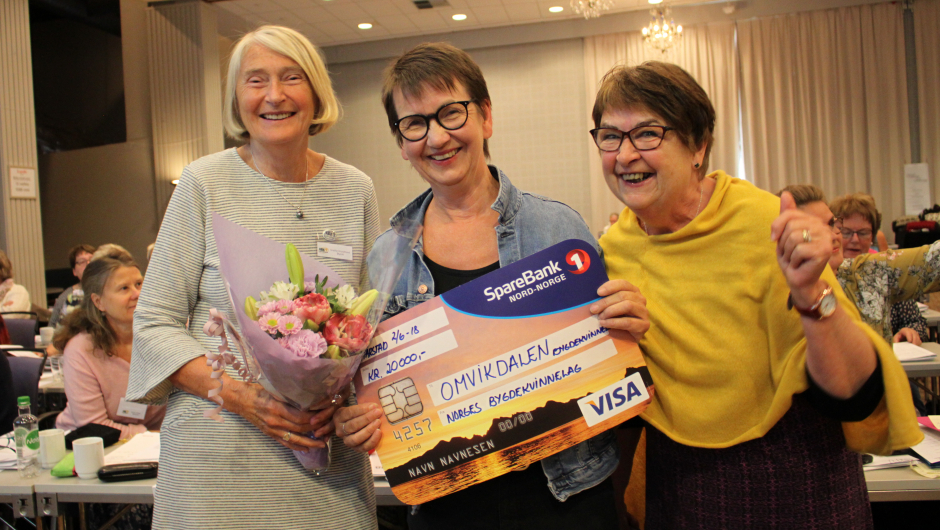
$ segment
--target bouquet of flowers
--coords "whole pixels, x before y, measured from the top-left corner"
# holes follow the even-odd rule
[[[332,359],[341,359],[361,351],[368,344],[374,329],[362,314],[370,310],[379,293],[373,289],[357,297],[353,288],[348,285],[331,288],[326,286],[328,276],[321,281],[317,275],[312,282],[305,282],[303,264],[300,254],[292,243],[286,245],[286,257],[290,282],[275,281],[270,290],[261,293],[261,302],[250,296],[245,299],[245,312],[258,326],[283,347],[299,357],[316,357]]]
[[[342,391],[349,385],[383,312],[391,291],[398,279],[415,241],[401,238],[381,261],[385,264],[381,271],[371,271],[372,289],[358,295],[353,287],[342,282],[339,274],[308,256],[302,255],[293,244],[281,244],[213,214],[213,230],[219,255],[220,269],[235,308],[231,316],[213,308],[204,329],[206,334],[223,338],[218,350],[206,354],[219,385],[208,396],[220,406],[204,414],[221,421],[221,375],[229,365],[246,381],[259,383],[275,397],[301,410],[307,410],[331,398],[337,403]],[[325,450],[294,453],[306,468],[319,473],[329,466],[329,441]],[[237,347],[240,358],[229,350],[229,338]]]

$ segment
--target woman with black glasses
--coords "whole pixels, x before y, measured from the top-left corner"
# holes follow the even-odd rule
[[[789,193],[781,199],[720,171],[707,172],[716,114],[705,92],[687,72],[672,64],[651,62],[633,67],[616,67],[602,79],[593,110],[595,139],[608,187],[626,206],[617,222],[600,241],[611,278],[629,278],[647,297],[652,328],[639,342],[657,390],[642,417],[647,423],[645,508],[646,528],[871,528],[872,522],[857,450],[887,454],[920,441],[905,374],[888,344],[862,322],[826,264],[833,251],[833,230],[819,219],[796,208]]]
[[[598,246],[580,215],[568,206],[515,188],[504,173],[488,163],[488,140],[493,133],[492,109],[486,83],[479,68],[467,53],[445,43],[422,44],[398,58],[385,72],[382,97],[389,124],[404,157],[431,187],[391,218],[391,230],[379,237],[369,258],[370,271],[383,264],[377,262],[398,231],[410,238],[414,224],[423,224],[423,233],[392,294],[385,316],[390,317],[472,280],[570,238],[582,240]],[[610,476],[618,465],[618,452],[614,433],[609,431],[542,460],[540,465],[531,465],[411,509],[408,528],[617,528],[617,520]],[[594,307],[602,326],[627,330],[639,340],[649,327],[643,296],[625,280],[605,283],[597,294],[604,297]],[[382,411],[376,407],[360,405],[338,410],[333,422],[346,445],[364,451],[374,448],[380,440],[379,421]]]

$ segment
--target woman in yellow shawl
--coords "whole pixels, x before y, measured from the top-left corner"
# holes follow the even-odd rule
[[[615,67],[602,81],[592,113],[596,128],[591,133],[600,151],[605,179],[612,192],[627,206],[616,223],[600,241],[611,278],[623,278],[638,286],[647,298],[652,329],[640,341],[657,391],[643,418],[647,422],[646,519],[648,528],[872,527],[867,492],[856,451],[887,453],[920,442],[906,378],[889,345],[863,323],[826,264],[832,251],[832,231],[816,217],[797,209],[788,193],[781,199],[719,171],[706,173],[716,115],[707,95],[689,74],[675,65],[652,62],[635,67]]]

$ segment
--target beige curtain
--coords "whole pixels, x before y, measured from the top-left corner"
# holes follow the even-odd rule
[[[733,174],[735,170],[739,142],[737,80],[739,75],[734,46],[734,24],[730,23],[685,27],[681,44],[665,55],[646,46],[639,31],[586,38],[584,47],[586,95],[585,132],[594,128],[591,113],[599,81],[610,68],[618,64],[636,65],[648,60],[657,60],[675,63],[688,71],[703,87],[711,99],[717,114],[715,141],[711,156],[710,169],[723,169]],[[596,147],[586,132],[584,138],[590,148],[591,218],[586,220],[595,232],[607,224],[609,213],[622,211],[623,206],[610,192],[605,183]]]
[[[940,139],[940,0],[917,0],[913,6],[915,26],[916,50],[917,59],[920,109],[921,146],[922,162],[928,163],[931,177],[934,196],[933,203],[940,203]]]
[[[874,195],[885,220],[883,228],[891,241],[890,221],[903,215],[903,166],[910,154],[904,60],[902,6],[888,3],[800,13],[739,22],[737,28],[740,61],[744,159],[747,177],[761,187],[773,192],[790,183],[813,183],[823,188],[830,197],[865,190]]]

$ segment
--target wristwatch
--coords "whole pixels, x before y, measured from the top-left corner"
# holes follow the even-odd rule
[[[837,307],[837,302],[831,286],[826,285],[826,288],[820,294],[812,306],[807,309],[796,307],[792,300],[792,296],[788,296],[787,305],[789,309],[795,309],[801,315],[821,320],[832,315]]]

